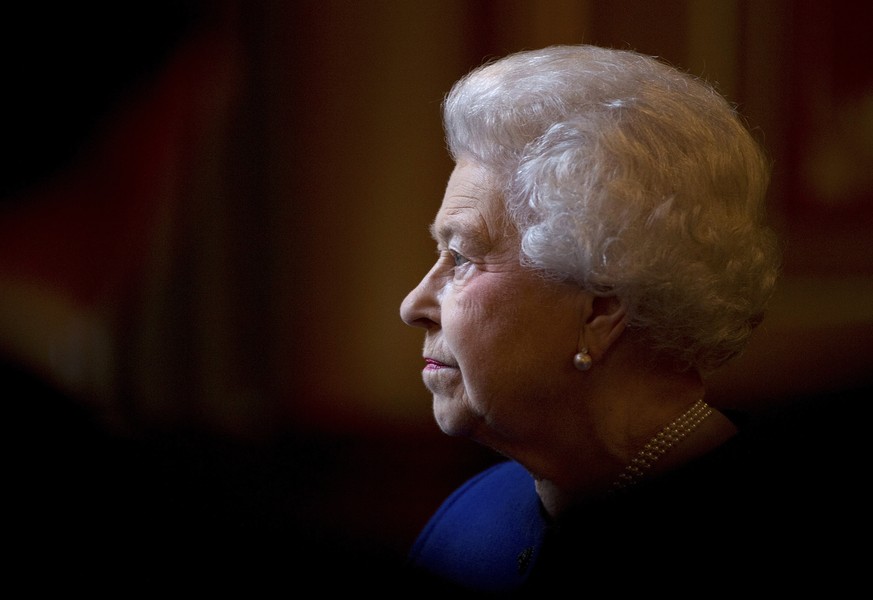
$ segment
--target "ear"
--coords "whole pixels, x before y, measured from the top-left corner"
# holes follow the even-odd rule
[[[583,324],[580,339],[580,346],[585,346],[594,361],[600,360],[619,338],[624,330],[627,322],[627,310],[622,301],[616,297],[604,297],[592,296],[586,313],[587,317]]]

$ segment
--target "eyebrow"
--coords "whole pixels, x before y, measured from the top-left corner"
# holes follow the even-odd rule
[[[438,242],[443,241],[447,242],[457,236],[461,236],[468,232],[469,228],[450,223],[444,223],[438,227],[437,227],[436,223],[432,223],[428,228],[432,238]]]
[[[460,220],[454,220],[447,223],[444,223],[437,227],[436,223],[432,223],[428,228],[433,239],[438,243],[442,241],[447,243],[455,237],[460,237],[467,241],[467,246],[472,250],[479,251],[483,251],[491,245],[488,237],[479,230],[466,224]]]
[[[438,229],[435,223],[431,223],[428,227],[428,231],[433,239],[438,242],[444,239],[448,239],[452,236],[454,229],[449,226],[443,226]]]

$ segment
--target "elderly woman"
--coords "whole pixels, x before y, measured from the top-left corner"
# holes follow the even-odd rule
[[[507,591],[565,578],[617,575],[604,567],[619,564],[628,576],[654,564],[691,558],[700,529],[715,538],[713,514],[729,500],[737,469],[731,466],[739,425],[706,402],[706,376],[740,352],[761,319],[777,278],[778,262],[775,240],[764,220],[769,163],[733,109],[713,88],[655,59],[632,52],[585,46],[565,46],[518,53],[476,69],[457,83],[444,101],[444,123],[455,166],[431,230],[439,254],[435,264],[401,305],[402,320],[425,331],[423,380],[432,394],[435,419],[446,434],[470,438],[509,458],[466,484],[434,516],[412,550],[411,564],[439,578],[473,590]]]

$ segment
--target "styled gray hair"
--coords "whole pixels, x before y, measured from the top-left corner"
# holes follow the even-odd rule
[[[741,352],[763,315],[777,278],[779,258],[775,237],[766,224],[765,197],[769,179],[769,161],[731,105],[709,85],[654,58],[634,52],[581,45],[552,47],[517,53],[475,69],[456,83],[442,104],[448,147],[455,161],[466,157],[488,167],[500,187],[509,218],[521,234],[521,263],[550,277],[575,283],[596,295],[620,297],[628,308],[628,325],[641,333],[654,350],[672,357],[682,366],[709,372]]]

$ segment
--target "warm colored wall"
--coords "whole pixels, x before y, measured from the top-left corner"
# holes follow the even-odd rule
[[[157,282],[154,303],[165,303],[161,318],[176,334],[141,349],[142,354],[180,355],[179,360],[151,363],[140,384],[152,398],[149,410],[157,419],[175,411],[221,428],[258,432],[289,414],[327,428],[365,425],[429,427],[428,397],[418,379],[421,334],[403,325],[396,314],[402,297],[428,267],[434,255],[425,229],[438,205],[450,165],[444,151],[439,122],[439,100],[455,79],[488,57],[546,44],[586,42],[630,48],[656,55],[716,82],[746,115],[774,158],[773,215],[786,243],[786,279],[774,306],[774,314],[745,359],[715,381],[714,396],[727,403],[747,404],[820,385],[837,385],[866,366],[870,338],[850,335],[870,326],[873,259],[866,236],[873,212],[870,199],[873,77],[859,46],[870,9],[788,2],[642,2],[400,1],[283,3],[264,0],[237,6],[242,71],[238,106],[224,138],[208,148],[199,180],[187,190],[196,199],[188,207],[175,262]],[[812,371],[798,352],[774,352],[769,343],[789,338],[818,355]],[[846,333],[837,340],[824,332],[832,326]]]

